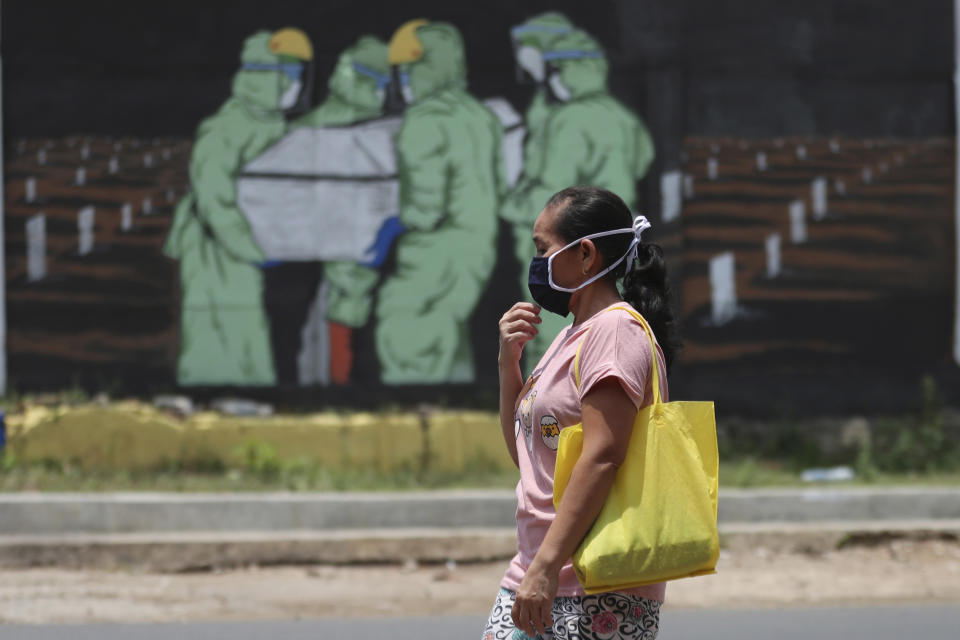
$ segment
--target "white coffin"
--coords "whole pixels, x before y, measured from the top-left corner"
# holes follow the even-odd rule
[[[401,117],[390,117],[346,127],[296,128],[244,168],[237,181],[238,203],[250,224],[255,239],[269,260],[297,261],[334,260],[365,261],[365,251],[372,245],[384,220],[397,214],[399,187],[395,159],[394,137],[401,124]],[[521,117],[506,100],[496,98],[484,102],[497,115],[504,127],[503,154],[509,185],[515,183],[521,171],[524,131]]]

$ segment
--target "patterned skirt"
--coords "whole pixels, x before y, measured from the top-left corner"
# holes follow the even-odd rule
[[[535,640],[653,640],[658,636],[659,624],[660,602],[628,594],[611,592],[577,597],[559,597],[554,600],[552,611],[553,625],[546,637],[537,635]],[[513,591],[501,588],[482,636],[482,640],[534,640],[514,625],[511,614],[516,595]]]

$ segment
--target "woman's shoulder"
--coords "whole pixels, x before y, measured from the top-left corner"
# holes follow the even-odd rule
[[[589,332],[583,343],[580,366],[583,392],[588,391],[597,381],[610,376],[618,378],[632,401],[639,408],[650,371],[652,350],[650,341],[642,325],[626,307],[626,302],[605,309],[593,318]]]
[[[591,331],[619,333],[623,333],[628,336],[633,335],[646,336],[643,326],[634,314],[640,315],[637,311],[629,307],[627,303],[623,302],[611,306],[601,311],[592,318]]]
[[[590,318],[583,328],[583,349],[590,351],[608,352],[612,356],[620,352],[632,352],[642,345],[650,345],[644,327],[626,307],[626,303],[621,303],[607,308]]]

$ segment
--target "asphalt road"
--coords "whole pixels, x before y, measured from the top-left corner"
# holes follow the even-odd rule
[[[810,638],[848,640],[900,640],[905,637],[929,640],[957,640],[960,627],[960,605],[884,605],[853,608],[797,608],[774,610],[663,610],[659,640],[679,640],[709,638],[713,640],[764,640],[806,640]],[[0,640],[169,640],[258,640],[276,638],[287,640],[378,640],[385,637],[394,640],[479,640],[484,616],[462,617],[282,621],[274,622],[252,622],[141,624],[44,625],[40,626],[9,625],[0,627]]]

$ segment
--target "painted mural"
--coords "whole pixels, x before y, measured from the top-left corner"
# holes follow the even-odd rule
[[[367,34],[339,57],[324,104],[291,120],[289,112],[299,107],[313,48],[306,34],[296,28],[255,34],[245,42],[230,98],[219,113],[200,124],[190,160],[190,191],[177,206],[164,254],[180,262],[180,346],[176,378],[181,386],[211,385],[350,384],[354,331],[372,321],[381,382],[393,385],[476,382],[470,320],[495,265],[498,217],[510,224],[518,264],[527,265],[534,254],[529,230],[544,201],[565,185],[587,182],[615,190],[635,206],[637,181],[643,178],[655,154],[650,135],[640,119],[607,92],[608,65],[600,43],[558,13],[545,13],[511,29],[517,66],[534,91],[524,119],[503,99],[478,100],[467,91],[467,63],[461,35],[454,25],[418,19],[400,25],[387,44]],[[303,314],[280,317],[266,309],[265,274],[291,262],[321,265],[316,293]],[[566,320],[556,317],[528,349],[527,363],[535,363]],[[282,323],[300,337],[295,363],[289,333],[271,341],[271,324]],[[396,263],[389,273],[380,273],[391,250]],[[521,269],[517,279],[525,292],[526,270]]]
[[[660,102],[658,78],[674,78],[684,96],[711,78],[664,71],[654,45],[631,36],[632,8],[615,4],[621,31],[576,8],[525,13],[519,8],[484,15],[483,33],[457,14],[421,18],[411,12],[337,27],[349,33],[331,46],[307,18],[234,32],[216,101],[175,135],[121,136],[105,131],[57,136],[22,135],[8,140],[4,162],[9,381],[14,389],[78,386],[112,392],[317,390],[326,400],[364,403],[371,393],[392,402],[423,402],[447,388],[464,390],[463,398],[497,388],[495,318],[526,291],[533,221],[550,195],[571,184],[592,184],[613,190],[655,223],[650,236],[666,251],[686,347],[670,380],[679,397],[710,397],[746,413],[790,414],[827,395],[832,412],[898,406],[893,396],[929,372],[960,382],[953,356],[953,287],[957,286],[953,131],[905,135],[747,135],[749,121],[705,125],[719,108],[694,96],[688,102]],[[546,315],[538,338],[526,346],[524,366],[530,368],[569,319]],[[692,56],[682,69],[702,69]]]

